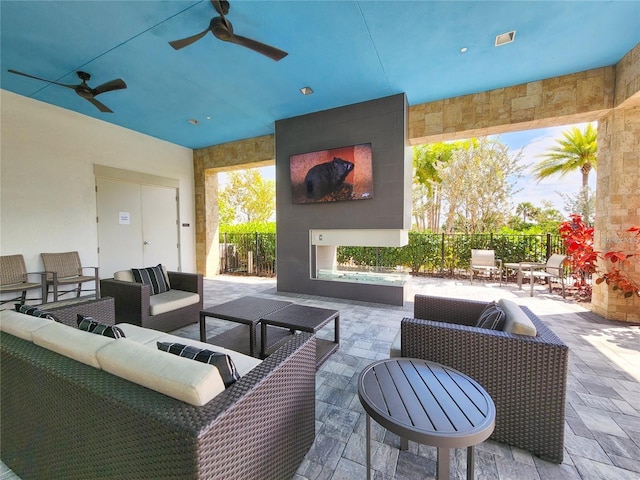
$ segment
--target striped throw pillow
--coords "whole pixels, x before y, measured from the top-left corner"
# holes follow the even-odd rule
[[[124,331],[115,325],[111,326],[102,324],[91,317],[77,314],[77,321],[78,329],[92,333],[117,339],[125,337]]]
[[[475,325],[477,327],[494,330],[504,330],[506,315],[503,309],[494,302],[491,302],[485,307]]]
[[[218,368],[220,374],[226,389],[240,378],[234,363],[229,355],[206,349],[201,349],[196,347],[170,342],[157,342],[157,346],[159,350],[171,353],[176,355],[212,365]]]
[[[59,319],[55,316],[49,312],[42,310],[35,306],[20,304],[15,304],[15,309],[18,313],[22,313],[28,315],[41,318],[44,318],[55,321],[59,321]]]
[[[164,274],[161,263],[156,266],[137,269],[135,268],[131,269],[135,282],[150,285],[151,289],[151,295],[154,295],[165,292],[170,290],[169,284]]]

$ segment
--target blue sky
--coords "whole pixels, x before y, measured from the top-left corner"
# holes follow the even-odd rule
[[[538,156],[555,146],[556,140],[562,138],[562,133],[575,125],[566,125],[566,126],[523,131],[503,134],[499,136],[500,141],[508,146],[512,154],[516,155],[519,150],[523,148],[521,163],[529,166],[523,173],[522,177],[516,182],[515,189],[520,191],[513,196],[512,204],[514,210],[519,203],[528,202],[538,207],[542,206],[542,200],[550,200],[563,215],[569,214],[564,209],[564,201],[558,192],[568,193],[574,195],[580,191],[582,178],[580,172],[576,171],[563,177],[553,177],[538,181],[532,175],[530,169],[542,159]],[[275,166],[259,168],[263,179],[275,179]],[[592,171],[589,177],[589,186],[595,191],[596,177],[596,172]],[[226,174],[219,174],[219,183],[222,188],[226,180]],[[576,124],[578,128],[583,129],[587,124]]]
[[[564,210],[564,201],[558,192],[567,193],[574,195],[581,190],[582,174],[578,171],[562,176],[552,177],[539,181],[535,179],[530,170],[532,166],[542,161],[539,156],[555,146],[556,140],[562,138],[563,132],[575,125],[568,125],[567,126],[539,129],[503,134],[499,136],[500,141],[508,146],[514,155],[523,147],[521,163],[531,166],[523,172],[523,177],[516,182],[516,190],[521,190],[513,196],[513,208],[523,202],[529,202],[536,206],[541,206],[543,200],[550,200],[563,215],[569,213]],[[589,176],[589,187],[595,191],[596,179],[596,172],[592,170]],[[577,128],[584,129],[587,124],[575,124]]]

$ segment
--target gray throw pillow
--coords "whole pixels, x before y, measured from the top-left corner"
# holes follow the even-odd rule
[[[503,309],[497,305],[495,301],[488,304],[483,310],[475,325],[476,327],[494,330],[503,330],[505,325],[506,315]]]

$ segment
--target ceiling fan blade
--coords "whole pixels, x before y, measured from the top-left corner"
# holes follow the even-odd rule
[[[93,91],[93,95],[96,96],[100,94],[116,90],[124,89],[128,88],[126,84],[122,79],[117,79],[110,81],[96,87]]]
[[[168,42],[176,51],[190,45],[205,36],[210,30],[210,28],[208,28],[202,32],[192,36],[179,40]]]
[[[289,54],[288,53],[279,49],[239,35],[233,34],[227,38],[222,40],[240,45],[253,50],[266,56],[277,62]]]
[[[225,0],[210,0],[212,5],[223,21],[227,27],[228,30],[232,28],[224,15],[228,14],[230,6],[229,2]]]
[[[19,75],[38,80],[57,85],[62,86],[68,88],[75,89],[77,85],[72,85],[64,84],[49,80],[38,77],[28,74],[17,71],[12,69],[8,69],[8,72]]]
[[[105,105],[94,98],[84,98],[98,108],[101,112],[106,113],[113,113],[113,111]]]

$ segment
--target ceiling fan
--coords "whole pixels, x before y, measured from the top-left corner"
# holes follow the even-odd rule
[[[90,102],[99,109],[102,113],[112,113],[114,112],[102,103],[94,98],[98,95],[108,92],[127,88],[126,83],[121,79],[116,79],[105,83],[94,88],[89,87],[87,83],[90,79],[91,75],[85,72],[79,71],[75,72],[82,81],[79,85],[70,85],[48,80],[24,73],[9,68],[10,73],[16,74],[68,88],[73,89],[76,94]]]
[[[226,0],[210,0],[214,8],[220,16],[212,18],[208,28],[202,32],[186,38],[169,42],[172,47],[177,50],[190,45],[203,37],[210,31],[216,38],[224,41],[237,44],[253,50],[274,60],[278,61],[285,57],[288,53],[276,48],[234,33],[232,25],[224,16],[229,13],[230,3]]]

